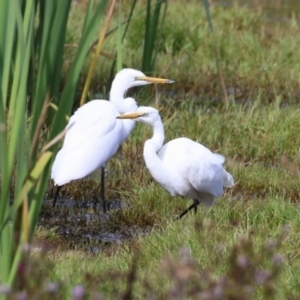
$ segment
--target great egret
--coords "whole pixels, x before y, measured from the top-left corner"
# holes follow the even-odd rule
[[[185,137],[178,138],[170,141],[163,146],[164,138],[164,128],[159,114],[157,110],[151,107],[139,107],[137,111],[133,113],[124,114],[116,118],[121,119],[132,119],[152,126],[153,130],[153,137],[145,142],[143,154],[146,165],[154,179],[166,190],[173,196],[191,197],[194,203],[177,217],[179,219],[194,207],[195,213],[198,205],[202,203],[206,206],[210,206],[214,204],[215,199],[223,194],[223,187],[231,188],[234,184],[234,179],[222,166],[225,160],[223,156],[212,152],[204,146]]]
[[[107,162],[116,152],[119,146],[127,137],[133,129],[135,122],[131,120],[117,120],[116,117],[123,113],[135,111],[138,107],[136,101],[132,98],[124,98],[124,94],[129,88],[154,83],[172,83],[172,80],[159,78],[148,77],[140,71],[132,69],[124,69],[117,73],[112,83],[110,94],[110,100],[94,100],[89,102],[78,109],[70,119],[66,129],[66,133],[63,146],[59,152],[58,152],[52,167],[51,177],[58,187],[54,197],[53,206],[54,208],[58,195],[61,186],[71,181],[85,177],[97,169],[101,167],[101,189],[100,196],[103,202],[103,211],[106,212],[106,203],[104,195],[104,168]]]

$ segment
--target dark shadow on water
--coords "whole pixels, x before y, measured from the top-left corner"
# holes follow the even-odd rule
[[[55,228],[55,231],[58,236],[63,242],[63,248],[72,249],[80,249],[88,251],[92,253],[96,253],[102,250],[103,246],[113,243],[121,243],[125,241],[129,241],[135,234],[135,231],[125,228],[122,230],[115,230],[111,227],[110,220],[116,212],[128,207],[128,204],[119,199],[109,200],[108,202],[109,212],[106,214],[103,213],[101,204],[87,201],[81,203],[68,199],[59,199],[57,206],[53,209],[52,204],[52,200],[48,200],[44,202],[39,219],[39,225],[46,229],[51,229]],[[138,230],[140,234],[144,230]]]

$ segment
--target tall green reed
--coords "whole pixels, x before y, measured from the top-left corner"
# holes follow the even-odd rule
[[[143,55],[142,66],[142,70],[145,72],[153,72],[154,68],[157,51],[158,47],[159,35],[159,31],[162,32],[163,24],[164,24],[165,16],[167,9],[167,0],[157,0],[153,9],[152,7],[151,0],[147,0],[147,8],[145,22],[145,34]],[[160,15],[163,8],[163,16]]]
[[[211,17],[210,10],[209,1],[207,0],[202,0],[206,15],[210,30],[213,36],[214,40],[214,50],[215,60],[219,77],[220,82],[222,90],[223,97],[223,101],[227,104],[229,103],[228,97],[222,72],[219,59],[218,49],[217,40],[215,34],[213,25]]]
[[[87,94],[89,89],[92,78],[97,61],[100,54],[100,51],[106,35],[110,21],[112,17],[113,12],[116,2],[116,0],[112,0],[103,29],[100,33],[100,34],[95,51],[93,58],[91,61],[87,77],[82,94],[80,102],[80,105],[83,105],[85,103]]]
[[[112,80],[115,73],[115,68],[119,70],[126,65],[126,59],[123,59],[122,55],[123,49],[123,42],[130,28],[132,20],[141,14],[145,14],[144,19],[145,23],[140,25],[144,27],[143,53],[142,52],[140,69],[145,73],[152,74],[155,68],[155,62],[162,36],[161,33],[164,25],[167,8],[167,0],[158,0],[154,2],[150,0],[147,0],[145,7],[137,6],[137,0],[133,0],[130,6],[130,10],[124,22],[122,19],[122,2],[119,3],[119,12],[118,27],[108,32],[108,35],[117,30],[118,34],[118,44],[116,54],[111,66],[110,76],[110,80]],[[124,24],[124,29],[121,28]],[[125,6],[124,2],[123,6]]]
[[[71,110],[79,76],[91,43],[98,28],[99,21],[103,17],[108,0],[94,1],[89,1],[81,36],[75,57],[64,87],[60,87],[67,23],[72,0],[63,1],[57,0],[50,1],[36,0],[12,0],[0,2],[0,67],[0,79],[1,83],[0,98],[0,175],[1,187],[0,210],[0,282],[5,283],[11,286],[15,281],[19,264],[24,253],[24,246],[31,241],[42,204],[49,176],[51,157],[57,146],[52,143],[43,148],[44,144],[50,141],[61,132],[65,124],[65,116],[69,114]],[[50,109],[50,102],[57,102],[57,110],[54,114]],[[46,120],[51,125],[49,131],[43,130]]]

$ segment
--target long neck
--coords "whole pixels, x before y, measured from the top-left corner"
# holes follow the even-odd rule
[[[152,138],[146,141],[144,147],[144,159],[148,169],[155,180],[161,183],[163,179],[164,174],[166,173],[165,168],[162,161],[161,160],[158,156],[157,153],[161,148],[163,144],[164,138],[164,130],[163,125],[160,119],[153,125],[153,134]]]
[[[110,92],[110,96],[109,100],[115,104],[118,109],[118,106],[121,106],[124,99],[125,92],[126,92],[128,88],[126,85],[126,87],[119,83],[117,82],[119,81],[114,80],[112,83],[111,89]]]

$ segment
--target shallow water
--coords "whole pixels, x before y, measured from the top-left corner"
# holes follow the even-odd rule
[[[106,214],[103,213],[101,203],[92,201],[78,202],[68,199],[59,198],[55,208],[52,207],[52,199],[44,202],[39,220],[39,225],[47,229],[55,229],[55,231],[64,243],[67,248],[80,248],[94,253],[100,251],[103,245],[109,243],[118,243],[131,239],[135,233],[125,228],[122,230],[112,231],[109,225],[110,218],[114,212],[128,206],[125,202],[119,199],[109,200],[108,204],[110,211]],[[140,229],[139,234],[144,230]]]

